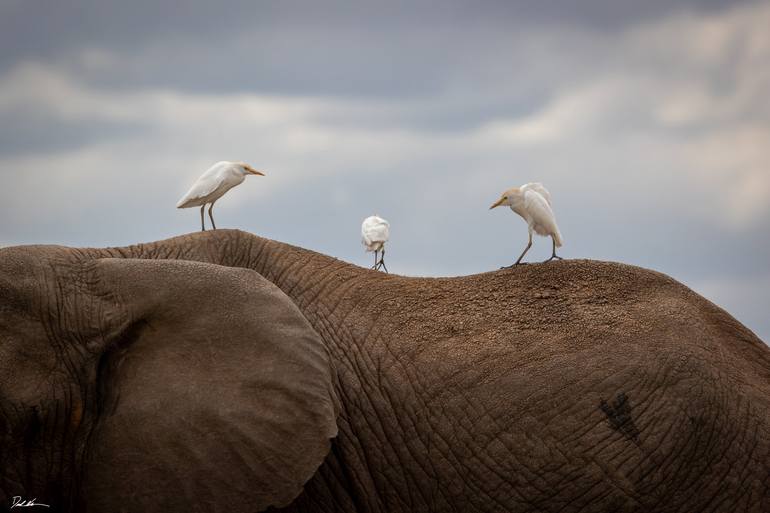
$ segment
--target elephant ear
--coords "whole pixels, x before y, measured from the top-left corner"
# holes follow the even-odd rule
[[[333,372],[326,349],[314,329],[285,294],[254,271],[195,262],[119,259],[95,260],[88,279],[105,325],[107,348],[99,361],[97,373],[99,413],[88,443],[83,488],[83,508],[93,511],[257,511],[290,503],[321,464],[336,433],[337,400],[333,388]]]

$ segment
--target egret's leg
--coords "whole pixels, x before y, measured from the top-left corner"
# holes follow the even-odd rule
[[[529,240],[527,245],[521,254],[518,258],[514,265],[518,265],[520,264],[522,259],[531,247],[532,245],[532,239],[530,234]]]
[[[513,265],[507,267],[512,267],[520,264],[522,259],[531,247],[532,245],[532,232],[530,229],[529,234],[529,238],[528,243],[524,250]]]
[[[205,231],[204,216],[204,214],[205,204],[201,206],[201,212],[200,210],[201,217],[201,221],[202,231]]]
[[[380,266],[384,269],[386,273],[389,273],[385,264],[384,259],[384,254],[385,252],[384,245],[382,249],[381,248],[380,262]]]
[[[210,205],[208,212],[209,212],[209,217],[210,217],[213,228],[214,229],[216,229],[216,227],[213,216],[212,210],[213,210],[214,203],[213,201]]]
[[[376,270],[377,270],[378,258],[378,250],[375,250],[374,255],[374,264],[371,269]]]
[[[529,238],[528,243],[524,250],[518,258],[515,263],[509,266],[505,266],[500,268],[500,269],[511,268],[517,265],[521,265],[521,261],[524,256],[528,251],[532,245],[532,233],[530,230],[529,234]]]
[[[545,263],[555,259],[559,260],[563,260],[563,258],[556,255],[556,249],[555,240],[552,235],[552,245],[553,249],[552,252],[552,256],[543,263]]]

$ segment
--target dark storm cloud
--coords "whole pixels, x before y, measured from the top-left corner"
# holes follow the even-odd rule
[[[439,92],[449,77],[479,68],[474,63],[502,57],[497,52],[510,52],[510,45],[502,44],[517,32],[544,25],[586,27],[604,32],[663,16],[673,11],[710,10],[736,5],[736,1],[610,1],[606,0],[517,2],[322,2],[306,1],[156,2],[72,1],[58,2],[18,0],[4,3],[0,9],[0,73],[22,60],[66,60],[95,47],[118,55],[122,61],[105,72],[91,69],[78,70],[97,84],[113,87],[164,87],[202,91],[239,91],[254,90],[284,94],[368,95],[418,95]],[[515,60],[506,64],[526,74],[528,69]],[[503,78],[491,72],[489,80]]]

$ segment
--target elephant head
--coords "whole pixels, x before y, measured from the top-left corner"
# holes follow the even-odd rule
[[[58,510],[235,511],[242,507],[257,512],[271,505],[285,505],[295,498],[322,462],[337,431],[333,370],[322,341],[293,303],[280,290],[253,271],[184,260],[78,259],[62,248],[40,247],[4,250],[0,262],[0,342],[2,447],[0,453],[3,477],[0,493],[4,506],[14,496],[38,499]]]
[[[0,250],[0,402],[3,443],[0,455],[0,496],[31,496],[77,511],[258,511],[272,505],[294,511],[698,511],[720,510],[763,511],[770,509],[770,349],[725,312],[664,275],[620,264],[572,261],[457,278],[415,279],[371,272],[313,252],[236,231],[219,230],[124,248],[90,249],[23,247]]]

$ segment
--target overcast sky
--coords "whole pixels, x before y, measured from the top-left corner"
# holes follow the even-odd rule
[[[160,239],[199,229],[198,210],[176,210],[174,205],[199,174],[217,160],[245,160],[268,176],[250,178],[215,206],[218,224],[310,248],[362,265],[371,264],[360,244],[360,221],[375,212],[392,222],[387,261],[390,272],[411,275],[458,275],[487,271],[513,262],[526,243],[526,224],[509,210],[487,210],[503,189],[537,180],[549,187],[564,240],[563,257],[621,261],[667,273],[725,308],[768,342],[770,335],[770,2],[706,1],[545,1],[318,2],[313,0],[261,2],[51,1],[1,0],[0,11],[0,245],[56,243],[74,246],[122,245]],[[548,257],[551,241],[537,237],[531,259]]]

